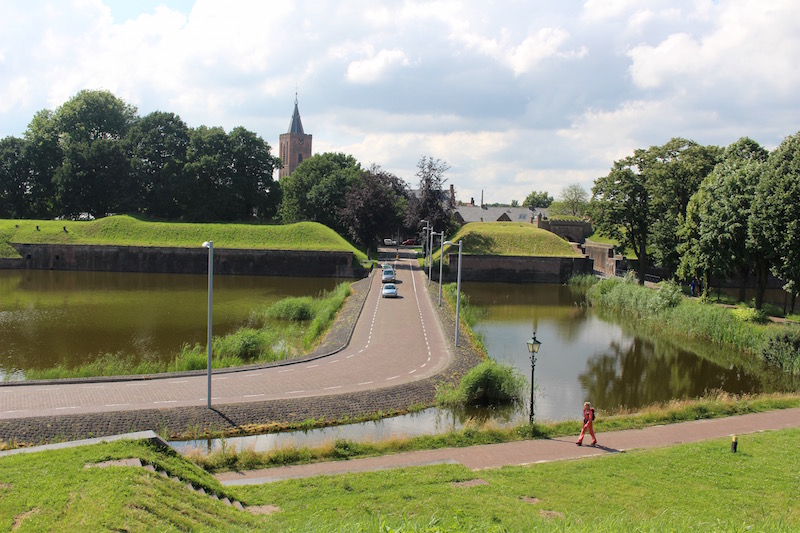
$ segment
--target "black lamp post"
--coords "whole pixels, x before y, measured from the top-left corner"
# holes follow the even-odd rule
[[[527,341],[527,345],[531,361],[531,382],[530,405],[531,403],[530,412],[530,424],[533,425],[534,421],[534,375],[536,356],[542,343],[536,338],[534,330],[531,340]]]

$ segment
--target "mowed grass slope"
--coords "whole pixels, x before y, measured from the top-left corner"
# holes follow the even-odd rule
[[[103,530],[150,531],[241,531],[245,530],[339,532],[379,531],[387,533],[406,531],[430,532],[631,531],[797,531],[800,527],[800,507],[797,502],[800,455],[796,452],[800,428],[739,436],[739,453],[730,453],[729,438],[659,449],[609,454],[596,458],[475,471],[453,464],[282,481],[258,486],[221,487],[215,479],[182,457],[165,453],[143,443],[122,442],[0,458],[0,529],[26,531],[99,531]],[[182,479],[180,483],[136,467],[84,468],[85,464],[136,456]],[[188,490],[183,480],[251,506],[272,510],[270,515],[252,515]]]
[[[365,254],[357,249],[330,228],[315,222],[303,222],[286,225],[272,225],[154,222],[142,221],[126,215],[116,215],[92,221],[14,220],[0,220],[0,257],[17,257],[16,252],[9,243],[141,246],[199,248],[204,241],[213,240],[215,248],[244,249],[335,251],[352,252],[359,260],[366,259]]]
[[[465,225],[452,237],[446,239],[455,243],[463,239],[463,253],[478,255],[523,256],[578,257],[578,255],[569,243],[553,233],[537,228],[531,224],[515,222],[473,222]],[[458,252],[457,246],[445,246],[445,254]],[[438,260],[440,247],[434,246],[434,258]]]

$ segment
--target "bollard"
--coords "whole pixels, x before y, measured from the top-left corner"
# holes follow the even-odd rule
[[[738,437],[735,435],[732,436],[731,446],[731,450],[732,454],[737,452],[738,441]]]

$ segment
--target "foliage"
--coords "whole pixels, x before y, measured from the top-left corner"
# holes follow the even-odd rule
[[[762,324],[768,322],[768,318],[763,310],[759,310],[752,308],[736,308],[731,310],[732,315],[738,320],[744,322],[760,323]]]
[[[568,279],[567,284],[568,286],[587,289],[592,286],[598,283],[599,279],[596,275],[592,274],[574,274]]]
[[[589,196],[585,189],[580,184],[573,184],[563,187],[557,201],[561,208],[556,212],[551,205],[551,212],[555,214],[563,214],[575,216],[581,216],[585,214],[588,204]]]
[[[769,340],[762,353],[765,362],[769,365],[781,369],[782,371],[795,376],[800,375],[800,331],[796,330],[786,331],[769,339]]]
[[[368,171],[364,172],[359,181],[351,185],[345,196],[345,206],[339,209],[339,216],[350,237],[357,243],[366,247],[376,246],[383,236],[394,235],[396,230],[402,225],[408,201],[408,192],[405,183],[398,177],[381,169],[374,164]]]
[[[427,220],[434,231],[443,231],[447,234],[451,233],[454,227],[453,215],[453,205],[443,203],[443,185],[447,181],[444,176],[450,167],[444,161],[423,155],[417,164],[418,171],[415,175],[419,178],[418,193],[410,197],[405,221],[408,228],[419,228],[422,220]]]
[[[549,207],[554,200],[546,191],[532,191],[525,199],[522,204],[522,205],[526,207],[539,208],[545,208]]]
[[[36,114],[29,125],[19,151],[14,156],[14,176],[24,176],[14,200],[14,212],[0,213],[0,216],[76,219],[90,215],[96,218],[118,212],[139,213],[159,218],[193,220],[248,220],[254,218],[271,219],[275,213],[281,191],[271,177],[280,160],[270,154],[270,146],[254,133],[238,126],[227,135],[222,128],[201,126],[191,130],[175,113],[155,112],[140,119],[135,108],[108,91],[98,90],[82,90],[54,111],[43,110]],[[6,146],[0,149],[0,198],[8,178],[3,169],[10,153]],[[9,137],[5,145],[16,141]]]
[[[359,182],[363,173],[360,164],[352,156],[341,153],[324,153],[314,155],[300,163],[292,173],[281,180],[282,201],[279,212],[284,223],[289,223],[307,220],[320,222],[340,233],[345,233],[345,226],[341,219],[340,212],[345,206],[345,196],[350,187]]]
[[[313,307],[313,299],[310,297],[287,297],[271,305],[266,311],[265,315],[269,318],[296,321],[303,321],[310,320],[314,314]]]
[[[633,155],[614,163],[608,175],[597,179],[592,190],[593,195],[589,211],[598,232],[623,244],[623,248],[631,247],[638,255],[637,270],[642,284],[650,262],[650,246],[653,256],[660,265],[671,272],[675,272],[678,264],[678,229],[682,224],[690,197],[696,192],[703,179],[713,168],[718,158],[718,149],[714,147],[704,147],[686,139],[674,138],[664,145],[635,150]]]
[[[440,403],[444,405],[462,404],[467,405],[501,405],[510,403],[520,400],[526,383],[525,379],[513,366],[497,362],[491,359],[487,359],[468,371],[461,380],[458,389],[452,394],[438,396]]]

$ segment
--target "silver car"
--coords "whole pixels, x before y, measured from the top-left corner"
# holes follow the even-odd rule
[[[388,283],[382,286],[382,291],[382,295],[381,293],[382,298],[396,298],[398,295],[397,286],[393,283]]]
[[[382,272],[382,283],[387,283],[396,281],[395,280],[395,271],[392,269],[384,269]]]

